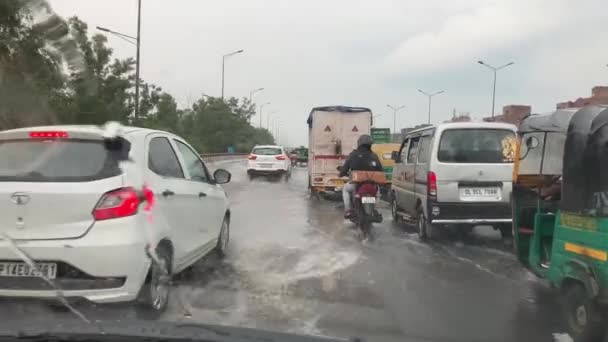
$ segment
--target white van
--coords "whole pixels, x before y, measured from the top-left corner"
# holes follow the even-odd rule
[[[475,225],[488,224],[501,231],[504,237],[511,237],[511,217],[510,198],[512,190],[512,172],[514,153],[516,126],[504,123],[474,122],[465,123],[446,123],[435,126],[429,126],[409,132],[404,139],[398,152],[392,154],[396,164],[393,171],[392,188],[392,211],[394,220],[403,219],[416,222],[418,233],[422,240],[433,236],[437,227],[452,225],[465,232],[470,231]]]

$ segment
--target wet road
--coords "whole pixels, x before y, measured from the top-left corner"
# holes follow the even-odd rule
[[[233,181],[226,186],[232,206],[231,240],[226,260],[207,257],[196,264],[192,272],[178,277],[175,281],[169,310],[160,318],[166,321],[195,322],[243,326],[279,331],[347,337],[359,336],[371,341],[554,341],[553,334],[560,332],[554,293],[521,268],[515,258],[501,242],[498,233],[489,228],[477,227],[473,235],[464,241],[455,241],[447,237],[428,244],[421,243],[410,227],[393,225],[388,207],[381,209],[386,222],[374,225],[375,241],[361,244],[356,238],[351,223],[343,221],[339,203],[310,198],[306,188],[306,169],[297,169],[289,182],[246,179],[243,163],[224,164],[233,174]],[[0,304],[0,317],[20,318],[70,316],[70,312],[58,312],[38,303],[8,301]],[[135,310],[125,305],[83,306],[78,308],[91,319],[137,318]]]

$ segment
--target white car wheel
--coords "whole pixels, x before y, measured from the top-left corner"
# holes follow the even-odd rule
[[[230,223],[228,218],[226,217],[223,222],[222,225],[218,239],[218,244],[217,242],[216,250],[217,254],[221,257],[225,257],[230,235],[230,228],[229,230]]]

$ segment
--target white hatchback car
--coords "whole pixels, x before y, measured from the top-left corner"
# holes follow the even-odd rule
[[[247,173],[250,179],[256,176],[283,176],[285,180],[288,180],[291,175],[291,162],[285,151],[284,147],[276,145],[256,145],[249,156],[247,166]]]
[[[229,239],[230,210],[227,197],[220,184],[230,182],[230,172],[218,169],[212,176],[194,149],[180,137],[165,132],[133,127],[121,127],[121,134],[107,137],[107,131],[95,126],[51,126],[19,129],[0,132],[0,199],[0,251],[0,296],[44,298],[56,298],[56,292],[42,277],[52,280],[66,297],[76,297],[99,303],[131,301],[136,300],[152,312],[161,312],[167,307],[170,276],[183,270],[213,250],[223,255]],[[22,260],[14,246],[22,250],[31,259]]]

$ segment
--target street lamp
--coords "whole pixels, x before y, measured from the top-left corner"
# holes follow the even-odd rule
[[[406,107],[404,106],[396,107],[387,104],[387,107],[391,108],[393,110],[394,122],[393,129],[393,133],[397,133],[396,130],[396,113],[400,110]]]
[[[222,101],[224,98],[224,84],[225,66],[225,61],[226,57],[230,57],[230,56],[238,54],[244,52],[244,50],[240,50],[226,54],[222,56],[222,78],[221,95]]]
[[[281,129],[283,125],[283,121],[277,121],[275,125],[275,133],[274,135],[276,139],[276,143],[280,145],[281,143]]]
[[[376,122],[376,118],[382,116],[382,114],[375,114],[377,115],[373,115],[373,126],[375,126]]]
[[[485,66],[493,71],[493,85],[492,106],[492,110],[491,114],[492,118],[494,117],[495,113],[494,114],[495,106],[495,99],[496,83],[497,71],[514,64],[514,62],[510,62],[501,66],[497,67],[495,67],[484,62],[480,60],[479,59],[478,63],[484,66]]]
[[[428,124],[431,124],[431,107],[432,97],[439,94],[444,93],[444,91],[443,90],[433,93],[428,93],[418,89],[419,92],[428,97]]]
[[[264,90],[263,86],[262,88],[255,89],[250,92],[250,98],[249,96],[250,103],[252,102],[252,98],[255,93],[260,91]]]
[[[272,116],[278,112],[274,111],[271,111],[267,116],[267,127],[266,125],[267,130],[271,131],[270,126],[270,122],[271,116]]]
[[[140,107],[139,100],[140,73],[140,53],[141,31],[141,0],[138,0],[137,27],[137,36],[135,37],[117,32],[103,27],[97,26],[96,28],[101,31],[105,32],[110,33],[132,44],[136,45],[136,64],[135,87],[135,110],[134,121],[136,124],[139,116],[139,111]]]
[[[263,107],[271,103],[272,102],[267,102],[261,105],[260,106],[260,112],[259,116],[260,114],[259,123],[259,127],[262,128],[262,121]]]

